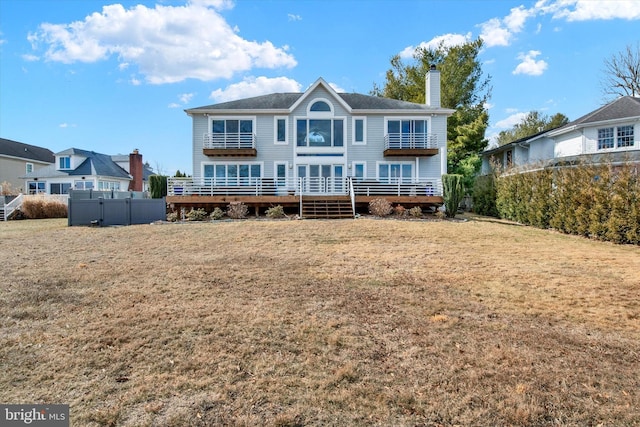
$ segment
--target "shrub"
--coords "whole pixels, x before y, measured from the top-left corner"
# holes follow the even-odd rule
[[[25,218],[33,219],[56,218],[63,218],[67,217],[67,205],[57,200],[47,200],[39,198],[35,199],[28,199],[23,202],[21,207],[21,211],[24,215]]]
[[[149,175],[149,181],[150,193],[152,198],[161,198],[167,195],[167,177],[162,175]]]
[[[406,208],[401,205],[397,205],[394,209],[394,214],[398,216],[403,216],[407,215],[407,211]]]
[[[393,208],[390,202],[383,198],[378,198],[370,201],[369,204],[369,212],[373,215],[381,217],[384,217],[389,215],[393,212]]]
[[[212,212],[211,211],[210,218],[212,220],[219,220],[223,218],[225,214],[223,210],[221,208],[217,207],[216,206]]]
[[[422,217],[423,212],[420,206],[414,206],[409,210],[409,214],[414,217]]]
[[[457,174],[446,174],[442,176],[444,195],[444,200],[446,211],[446,216],[451,218],[455,217],[459,206],[464,197],[464,190],[462,182],[464,176]]]
[[[232,202],[228,205],[226,213],[228,217],[234,219],[242,219],[247,217],[248,213],[248,207],[242,202]]]
[[[474,212],[483,215],[497,217],[498,215],[498,211],[496,205],[496,187],[495,183],[496,177],[493,173],[491,174],[477,177],[472,192],[473,208]]]
[[[0,196],[9,196],[16,195],[19,193],[18,192],[14,190],[11,183],[7,181],[4,181],[0,183]]]
[[[187,220],[190,221],[204,221],[208,219],[208,215],[206,211],[205,210],[201,208],[197,209],[192,208],[191,211],[186,214]]]
[[[266,216],[270,218],[282,218],[286,216],[284,210],[284,209],[281,205],[277,205],[269,208],[266,211]]]
[[[167,214],[167,221],[170,222],[176,222],[179,220],[179,216],[178,212],[171,212]]]

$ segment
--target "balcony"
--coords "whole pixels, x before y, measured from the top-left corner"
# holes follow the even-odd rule
[[[384,140],[385,144],[384,157],[412,156],[410,157],[433,156],[439,153],[437,135],[433,134],[419,133],[390,133],[385,135]]]
[[[257,156],[256,143],[256,134],[249,132],[242,133],[205,133],[203,136],[203,154],[207,156],[214,156],[218,157],[225,156],[248,157],[253,157]]]

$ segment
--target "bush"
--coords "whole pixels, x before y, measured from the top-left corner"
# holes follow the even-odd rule
[[[496,205],[496,186],[495,184],[496,178],[495,174],[491,174],[477,177],[472,191],[473,211],[478,214],[488,216],[498,217],[498,211]]]
[[[369,212],[373,215],[381,217],[384,217],[389,215],[393,212],[393,208],[390,202],[383,198],[378,198],[370,201],[369,204]]]
[[[152,198],[161,198],[167,196],[167,177],[162,175],[149,175],[149,181],[150,193]]]
[[[420,206],[414,206],[409,210],[409,214],[414,217],[422,217],[423,212]]]
[[[280,205],[276,205],[278,206],[271,207],[266,210],[266,216],[270,218],[282,218],[286,216],[284,210],[284,208]]]
[[[442,176],[444,195],[444,202],[446,210],[445,212],[447,217],[453,218],[456,214],[460,204],[464,197],[463,176],[456,174],[446,174]]]
[[[225,214],[223,210],[218,207],[217,207],[211,212],[210,217],[210,219],[213,220],[219,220],[223,218]]]
[[[170,222],[176,222],[179,220],[179,216],[178,212],[169,212],[171,213],[167,214],[167,221]]]
[[[186,217],[188,221],[204,221],[208,219],[208,215],[206,211],[205,210],[201,208],[197,209],[192,208],[191,211],[186,214]]]
[[[234,219],[242,219],[247,217],[248,213],[248,207],[242,202],[232,202],[228,205],[226,213],[228,217]]]
[[[407,215],[407,211],[406,208],[401,205],[397,205],[394,209],[394,214],[398,216],[405,216]]]
[[[21,208],[20,208],[25,218],[32,219],[59,218],[66,218],[68,214],[67,209],[67,205],[57,200],[48,200],[37,198],[39,199],[28,199],[23,202]]]

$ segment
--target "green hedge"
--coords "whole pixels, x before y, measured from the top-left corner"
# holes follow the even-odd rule
[[[496,195],[496,208],[500,217],[541,228],[552,228],[568,234],[575,234],[618,243],[640,244],[640,181],[635,165],[629,163],[615,166],[608,163],[599,165],[587,164],[534,170],[523,173],[499,176],[495,181]]]
[[[150,193],[152,198],[161,198],[167,196],[167,177],[162,175],[150,175],[149,178]]]

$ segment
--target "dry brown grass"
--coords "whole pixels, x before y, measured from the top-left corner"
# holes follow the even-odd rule
[[[475,219],[467,222],[358,219],[326,221],[232,221],[105,228],[66,227],[66,220],[0,222],[0,367],[0,403],[69,403],[73,426],[294,425],[576,425],[640,425],[640,247],[618,246],[536,229]]]

